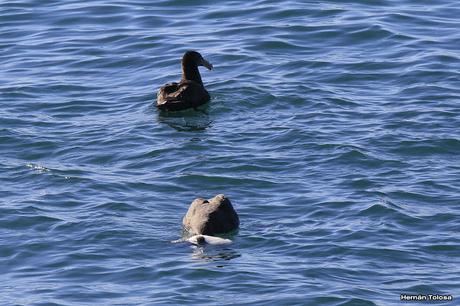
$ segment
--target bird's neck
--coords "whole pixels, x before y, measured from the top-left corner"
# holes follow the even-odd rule
[[[197,66],[194,62],[190,62],[186,60],[182,62],[182,80],[189,80],[194,81],[203,86],[202,80]]]

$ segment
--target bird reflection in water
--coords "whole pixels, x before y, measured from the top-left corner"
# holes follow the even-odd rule
[[[178,112],[160,112],[158,115],[158,122],[166,124],[178,131],[197,131],[204,130],[211,126],[212,122],[206,110],[207,106],[203,108],[200,108],[196,111],[190,110]]]
[[[201,246],[193,246],[194,250],[192,256],[193,259],[202,260],[209,262],[216,261],[227,260],[231,260],[236,258],[241,257],[241,254],[231,249],[227,248],[213,247],[209,248]]]

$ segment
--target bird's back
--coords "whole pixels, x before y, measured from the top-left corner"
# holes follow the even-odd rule
[[[192,108],[197,107],[209,101],[210,97],[207,91],[199,84],[193,81],[187,80],[183,80],[179,83],[170,83],[165,85],[159,89],[157,99],[157,105],[160,109],[171,110],[180,110],[188,108]]]

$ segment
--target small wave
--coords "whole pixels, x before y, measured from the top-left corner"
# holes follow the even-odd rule
[[[53,225],[57,223],[64,221],[58,218],[44,215],[17,215],[15,216],[11,216],[6,218],[2,218],[2,228],[6,230],[21,230],[34,229],[38,230],[41,228],[48,228]]]
[[[436,155],[441,154],[454,155],[458,153],[460,149],[460,139],[445,138],[447,139],[431,139],[409,140],[404,140],[400,142],[398,146],[393,149],[392,148],[392,152],[399,154],[414,156],[425,156]]]

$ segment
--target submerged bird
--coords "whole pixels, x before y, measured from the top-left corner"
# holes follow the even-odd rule
[[[203,245],[207,244],[214,245],[224,245],[233,243],[230,239],[226,239],[218,237],[206,235],[196,235],[191,237],[186,240],[187,241],[195,245]]]
[[[182,76],[179,83],[175,82],[166,84],[159,89],[157,97],[157,107],[162,110],[174,111],[183,110],[190,108],[195,108],[209,101],[210,99],[210,95],[204,87],[198,68],[198,66],[203,66],[212,71],[213,66],[201,56],[201,54],[195,51],[188,51],[183,55],[182,62]]]

